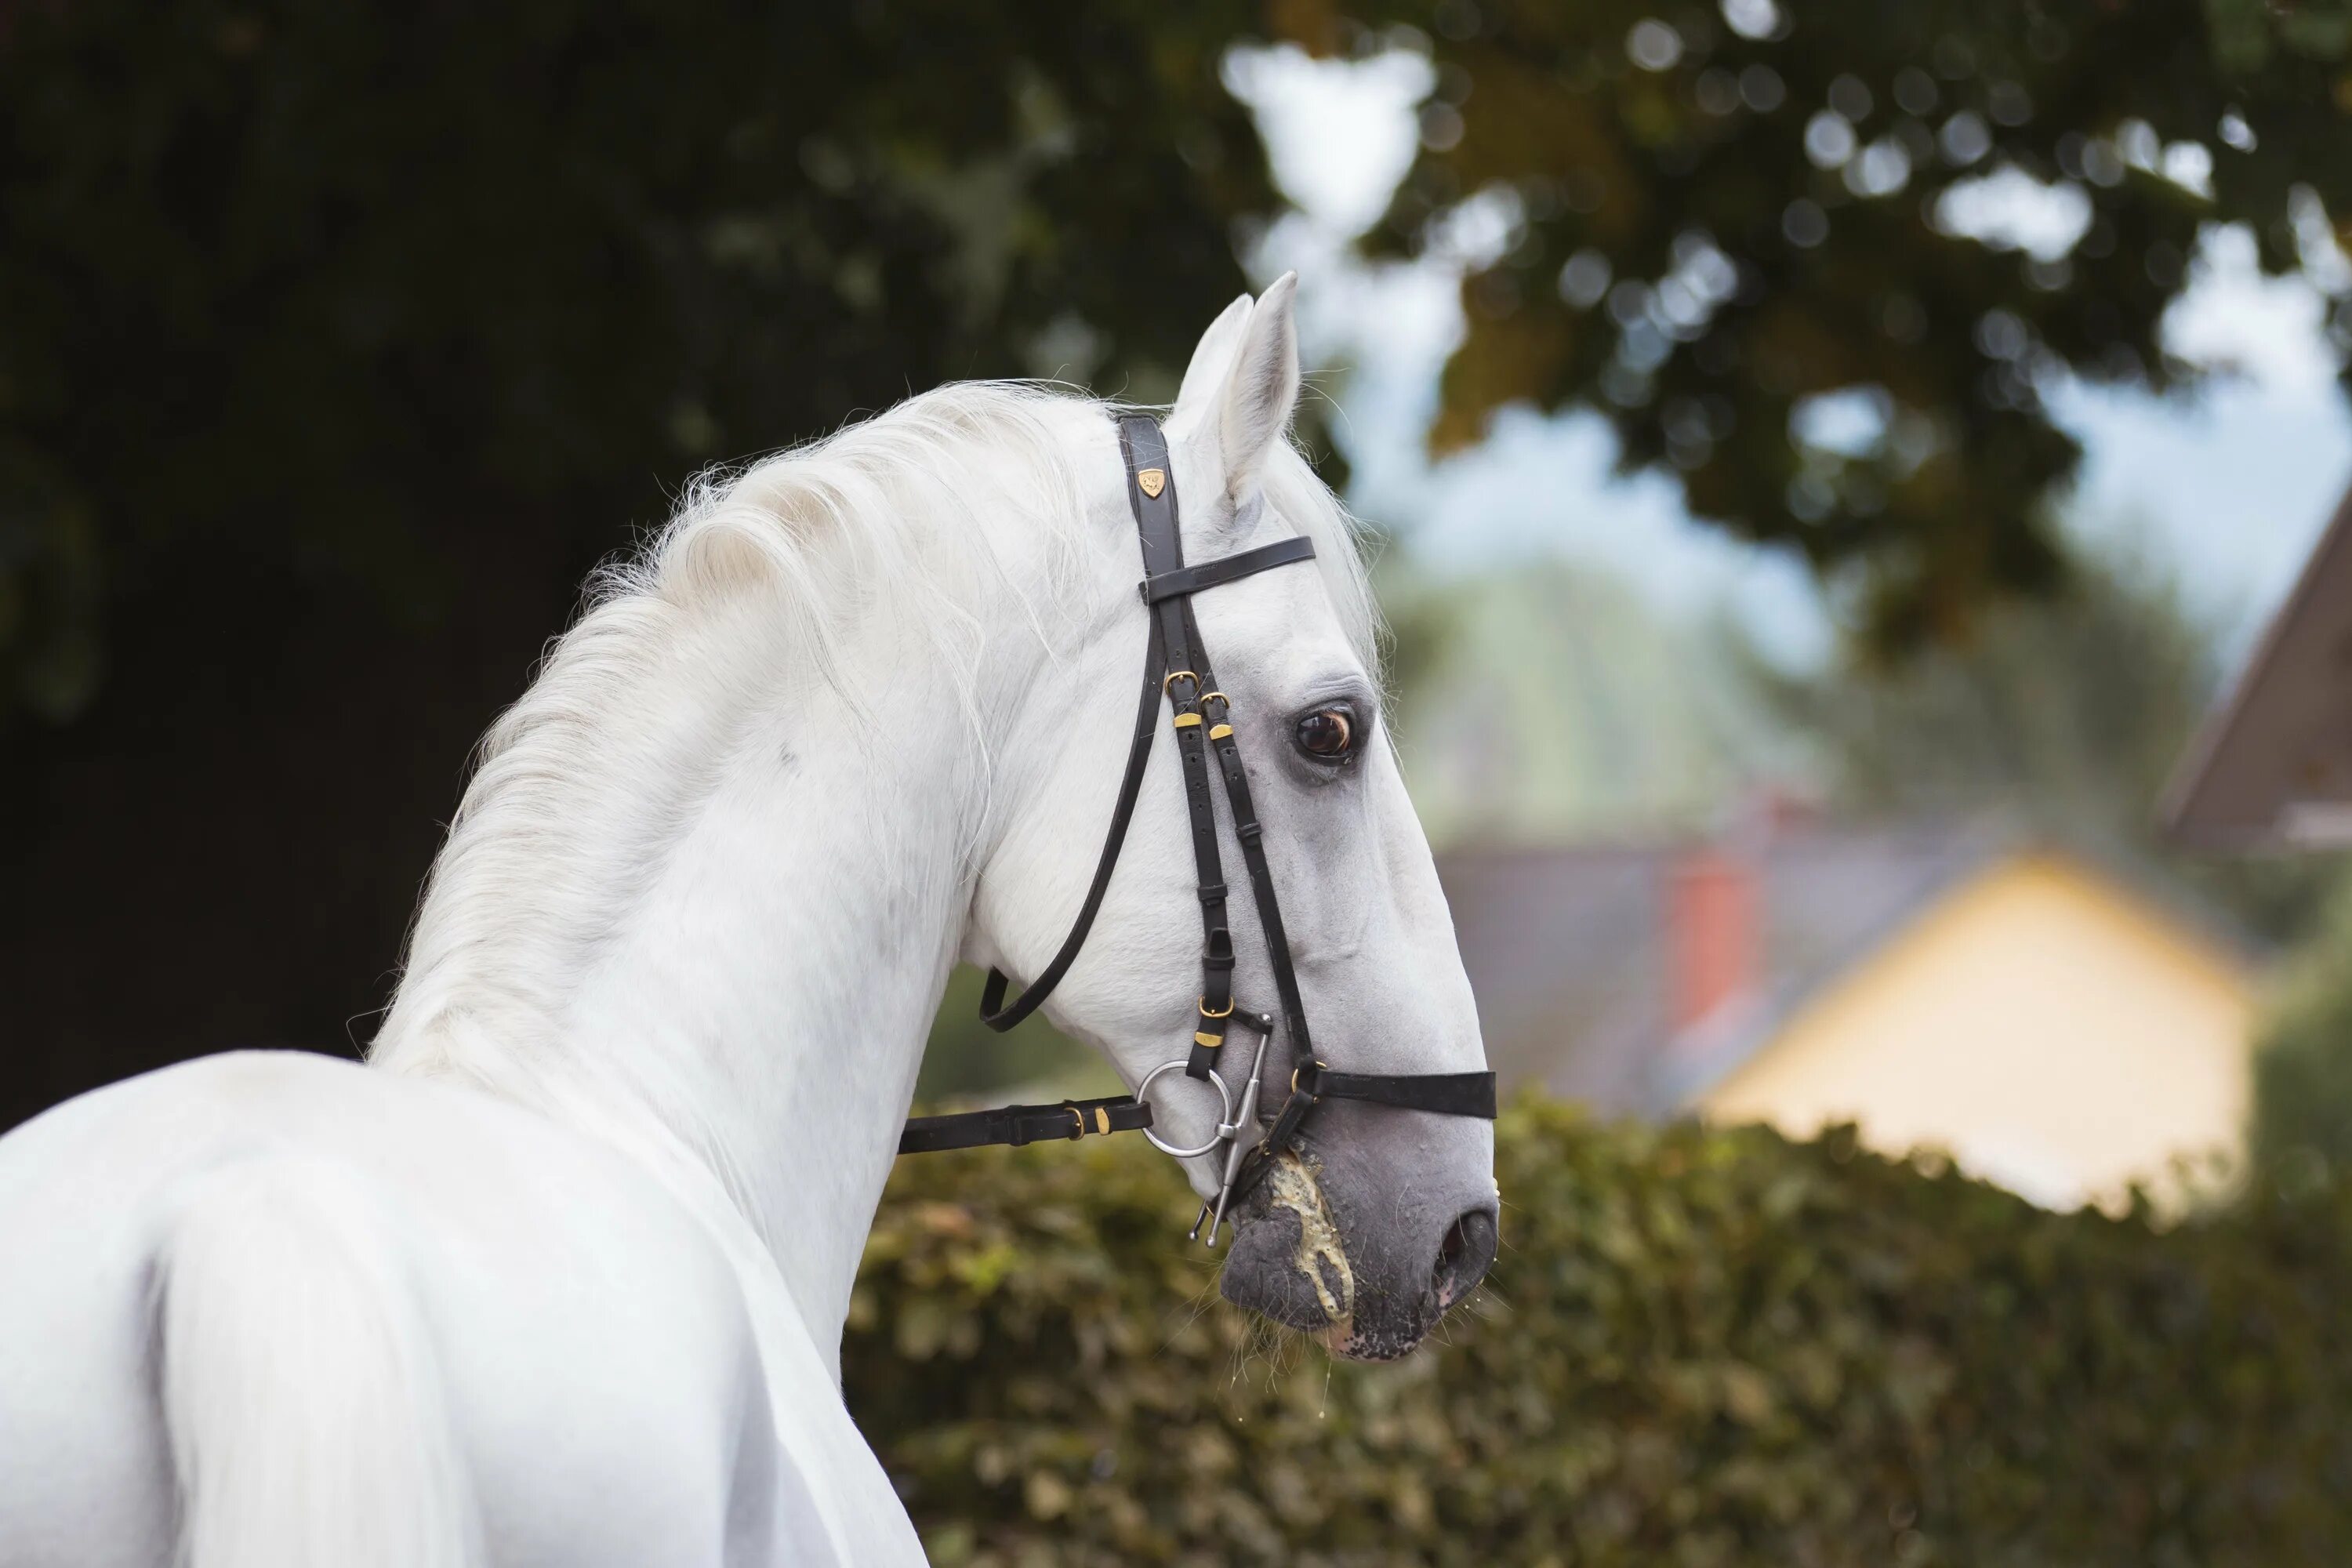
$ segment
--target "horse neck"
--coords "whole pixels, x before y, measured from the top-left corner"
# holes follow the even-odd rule
[[[513,756],[494,745],[419,919],[410,971],[374,1054],[381,1066],[472,1080],[638,1153],[706,1167],[772,1254],[818,1346],[837,1345],[858,1260],[969,903],[968,858],[985,796],[967,694],[907,672],[939,668],[886,623],[854,631],[828,679],[816,678],[751,616],[677,639],[660,665],[590,700],[551,700],[577,731],[563,738],[571,773],[517,765],[518,783],[493,777]],[[546,681],[565,679],[568,646]]]

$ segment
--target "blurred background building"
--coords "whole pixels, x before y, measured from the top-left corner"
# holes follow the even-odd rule
[[[1798,1138],[1851,1121],[1869,1144],[1897,1157],[1922,1146],[1948,1151],[1965,1169],[2053,1207],[2121,1194],[2132,1182],[2177,1189],[2176,1160],[2237,1162],[2250,1104],[2258,954],[2223,915],[2149,869],[2123,870],[1998,827],[1871,829],[1767,821],[1727,837],[1644,847],[1455,852],[1441,862],[1493,1061],[1507,1080],[1585,1101],[1604,1113],[1768,1122]]]

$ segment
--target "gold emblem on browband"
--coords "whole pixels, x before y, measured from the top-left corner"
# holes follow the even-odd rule
[[[1138,487],[1147,498],[1157,500],[1162,493],[1166,483],[1166,475],[1162,469],[1154,468],[1139,470],[1137,476]]]

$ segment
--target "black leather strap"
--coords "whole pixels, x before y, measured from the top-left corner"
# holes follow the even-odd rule
[[[1295,1086],[1282,1103],[1272,1128],[1246,1161],[1234,1184],[1228,1205],[1238,1204],[1248,1195],[1281,1152],[1290,1148],[1317,1101],[1312,1094],[1302,1093]]]
[[[1131,821],[1157,728],[1164,654],[1156,624],[1150,637],[1137,720],[1128,761],[1103,847],[1088,889],[1066,940],[1049,963],[1009,1006],[1003,1003],[1009,979],[992,967],[986,978],[979,1014],[984,1025],[1000,1033],[1010,1029],[1031,1015],[1055,989],[1081,950],[1108,889]]]
[[[1153,604],[1256,574],[1269,568],[1313,558],[1315,551],[1312,540],[1301,534],[1196,565],[1175,569],[1147,577],[1139,586],[1139,592],[1147,604]]]
[[[1249,877],[1296,1070],[1270,1131],[1250,1155],[1231,1196],[1244,1196],[1280,1153],[1293,1146],[1316,1104],[1337,1098],[1437,1114],[1495,1118],[1496,1085],[1493,1072],[1419,1075],[1339,1073],[1315,1059],[1302,998],[1233,721],[1232,703],[1219,689],[1191,606],[1191,594],[1271,568],[1313,558],[1312,542],[1300,536],[1188,567],[1183,559],[1177,499],[1165,435],[1149,416],[1125,416],[1118,425],[1146,574],[1139,591],[1150,612],[1150,633],[1133,740],[1104,848],[1076,922],[1051,963],[1009,1007],[1003,1004],[1008,978],[992,969],[981,1005],[983,1021],[1002,1031],[1028,1016],[1049,994],[1074,961],[1098,910],[1131,820],[1163,701],[1178,735],[1203,925],[1202,986],[1188,1073],[1205,1077],[1232,1020],[1270,1033],[1272,1018],[1236,1008],[1230,984],[1234,963],[1209,772],[1213,754]],[[1128,1097],[1048,1106],[1022,1106],[911,1121],[901,1139],[900,1152],[1031,1142],[1148,1127],[1150,1109]]]
[[[1084,945],[1115,869],[1139,793],[1163,700],[1177,731],[1203,923],[1202,982],[1186,1071],[1202,1079],[1214,1063],[1234,1006],[1231,981],[1234,963],[1209,774],[1208,707],[1223,707],[1186,595],[1195,590],[1312,557],[1312,542],[1302,535],[1187,568],[1183,562],[1180,513],[1170,453],[1159,423],[1146,416],[1127,416],[1118,426],[1146,573],[1145,599],[1152,611],[1144,679],[1129,758],[1102,852],[1078,915],[1054,959],[1008,1005],[1009,977],[992,968],[983,989],[980,1016],[992,1029],[1006,1031],[1032,1014],[1055,989]],[[1304,1026],[1286,950],[1276,946],[1277,989],[1286,989],[1285,1015]],[[1263,916],[1271,882],[1263,875],[1253,820],[1244,845]],[[1229,793],[1238,764],[1228,735],[1218,750]]]
[[[1350,1100],[1415,1111],[1494,1120],[1497,1114],[1496,1079],[1492,1070],[1453,1074],[1370,1074],[1336,1071],[1311,1058],[1295,1071],[1290,1089],[1273,1126],[1235,1182],[1230,1203],[1239,1203],[1263,1179],[1274,1158],[1292,1146],[1314,1106],[1327,1100]]]
[[[1060,1102],[1055,1105],[1013,1106],[962,1113],[910,1119],[905,1126],[898,1147],[898,1153],[935,1152],[999,1144],[1021,1146],[1030,1142],[1143,1130],[1152,1124],[1151,1108],[1125,1095],[1097,1100]]]
[[[1304,1062],[1313,1060],[1313,1047],[1270,867],[1263,847],[1263,827],[1257,818],[1234,734],[1229,703],[1209,730],[1218,759],[1233,826],[1244,858],[1293,1058]]]
[[[1335,1070],[1312,1060],[1298,1069],[1296,1088],[1317,1100],[1351,1100],[1403,1109],[1494,1121],[1497,1113],[1496,1076],[1492,1071],[1416,1075],[1350,1073]]]
[[[1214,691],[1214,678],[1187,602],[1181,596],[1163,599],[1150,605],[1165,664],[1162,681],[1177,741],[1194,857],[1202,924],[1202,980],[1186,1069],[1188,1076],[1205,1079],[1217,1058],[1234,1005],[1231,981],[1234,963],[1218,834],[1212,799],[1204,709]],[[1179,503],[1170,453],[1160,423],[1147,416],[1129,415],[1118,419],[1118,433],[1129,478],[1129,492],[1148,576],[1171,575],[1184,571]]]

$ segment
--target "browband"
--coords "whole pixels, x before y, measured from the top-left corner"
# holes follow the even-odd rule
[[[1153,604],[1250,575],[1268,568],[1310,559],[1316,554],[1312,540],[1303,535],[1291,537],[1193,566],[1182,567],[1144,579],[1138,591],[1147,604]]]

